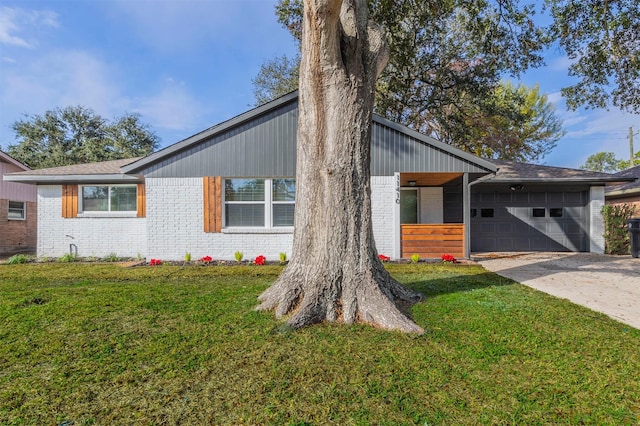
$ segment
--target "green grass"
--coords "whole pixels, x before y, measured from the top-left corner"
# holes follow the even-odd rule
[[[415,320],[428,331],[422,336],[386,332],[366,326],[321,325],[284,334],[278,332],[281,323],[269,313],[253,312],[257,296],[280,274],[280,266],[175,267],[171,266],[124,268],[111,264],[40,264],[0,265],[0,424],[143,424],[257,424],[320,425],[415,424],[422,425],[529,424],[638,424],[640,420],[640,331],[578,306],[548,296],[494,275],[477,266],[420,264],[387,266],[399,280],[427,295],[427,300],[413,308]]]

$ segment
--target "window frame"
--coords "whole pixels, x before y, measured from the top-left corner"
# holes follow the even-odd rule
[[[90,216],[94,217],[99,216],[108,216],[110,217],[117,216],[136,217],[138,212],[139,194],[138,184],[83,184],[78,186],[78,217],[86,217]],[[119,210],[115,211],[111,209],[111,190],[116,187],[131,187],[135,188],[135,205],[133,210]],[[84,187],[107,187],[107,210],[85,210],[84,205]]]
[[[26,201],[22,201],[8,200],[7,209],[7,219],[10,220],[22,221],[26,220],[27,216],[27,203]],[[11,211],[13,210],[18,210],[22,213],[20,217],[12,217],[11,215]],[[23,207],[19,209],[11,206],[11,203],[21,203]]]
[[[273,180],[282,179],[292,180],[295,186],[295,178],[291,177],[272,177],[268,178],[258,177],[230,177],[228,178],[223,178],[222,187],[226,189],[226,182],[234,180],[262,180],[264,183],[264,200],[256,201],[228,201],[226,198],[226,190],[222,190],[222,195],[223,229],[232,231],[235,230],[263,230],[284,231],[289,232],[293,230],[293,225],[278,226],[274,225],[274,206],[279,205],[293,205],[295,210],[296,201],[274,201]],[[232,226],[228,225],[227,208],[228,205],[262,205],[264,209],[264,225],[245,226],[235,225]]]

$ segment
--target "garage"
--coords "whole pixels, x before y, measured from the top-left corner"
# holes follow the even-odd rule
[[[472,193],[471,210],[471,250],[475,252],[502,251],[589,251],[589,188],[580,189],[570,188],[551,190],[540,188],[527,189],[532,185],[514,184],[502,189],[487,187]]]
[[[604,248],[604,223],[601,212],[604,202],[605,186],[616,183],[620,178],[606,173],[541,165],[491,160],[499,168],[495,174],[472,184],[470,192],[469,244],[471,252],[512,251],[516,252],[533,251],[603,252]]]

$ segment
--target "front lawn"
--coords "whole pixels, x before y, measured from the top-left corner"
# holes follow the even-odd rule
[[[473,265],[388,265],[392,274],[405,284],[428,295],[426,301],[414,307],[414,320],[428,331],[422,336],[407,335],[360,326],[322,325],[282,334],[273,314],[253,312],[257,297],[282,271],[279,266],[189,267],[168,266],[123,268],[112,264],[28,264],[0,266],[0,424],[66,425],[105,424],[288,424],[292,425],[407,424],[431,425],[500,424],[637,424],[640,420],[640,331],[586,309],[521,286]]]

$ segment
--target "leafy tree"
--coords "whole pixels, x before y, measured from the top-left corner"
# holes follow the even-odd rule
[[[612,173],[616,172],[620,170],[620,160],[618,160],[613,152],[599,152],[589,156],[584,164],[580,167],[581,169],[595,171],[608,173]]]
[[[561,90],[570,108],[575,109],[581,106],[596,108],[608,107],[609,103],[629,112],[640,113],[640,43],[637,38],[640,33],[640,7],[637,0],[584,0],[578,1],[556,0],[546,0],[554,20],[551,29],[553,38],[558,40],[572,62],[568,72],[579,79],[577,83]]]
[[[261,68],[258,74],[252,81],[254,89],[254,95],[257,106],[268,102],[278,97],[298,89],[298,81],[299,65],[300,59],[299,55],[293,59],[288,58],[285,54],[283,56],[267,61],[261,65]]]
[[[34,169],[134,157],[147,155],[155,150],[159,144],[159,139],[147,124],[142,123],[139,114],[127,114],[110,123],[90,109],[80,106],[48,110],[43,116],[38,115],[28,116],[13,123],[12,128],[16,135],[17,144],[8,146],[8,154]]]
[[[403,286],[393,279],[379,260],[374,244],[371,218],[370,145],[375,82],[389,60],[386,38],[381,28],[368,19],[367,0],[305,0],[304,16],[305,24],[301,43],[300,94],[298,111],[295,228],[291,261],[275,283],[260,296],[259,310],[275,310],[277,317],[288,315],[287,327],[296,328],[324,321],[351,323],[358,321],[400,331],[422,333],[422,329],[400,311],[399,306],[421,300],[421,295]]]
[[[608,173],[614,173],[640,164],[640,150],[634,154],[634,159],[633,164],[628,160],[622,160],[617,158],[613,152],[600,152],[590,155],[585,162],[580,168],[582,169]]]
[[[467,150],[494,158],[515,159],[530,161],[539,160],[552,149],[557,139],[562,136],[561,123],[544,97],[535,90],[517,89],[500,84],[499,79],[504,72],[515,74],[541,63],[539,53],[547,41],[541,28],[536,27],[531,18],[532,6],[520,7],[512,0],[490,4],[449,1],[427,2],[416,0],[383,1],[376,0],[368,2],[372,18],[388,29],[390,38],[390,62],[377,84],[375,111],[385,117]],[[257,103],[262,103],[282,95],[296,87],[297,61],[284,56],[265,63],[254,83]],[[276,7],[277,20],[297,39],[301,34],[302,0],[281,0]],[[498,143],[508,143],[507,147],[499,150]]]
[[[460,109],[454,109],[448,119],[449,125],[438,132],[441,140],[484,158],[529,162],[540,160],[554,148],[558,139],[564,135],[561,121],[555,114],[555,109],[548,101],[546,95],[540,94],[538,85],[532,88],[521,85],[515,86],[510,83],[502,83],[495,88],[486,99],[474,103],[470,98],[467,105]]]
[[[640,165],[640,151],[638,151],[634,153],[634,155],[633,160],[619,160],[619,170],[623,170],[636,166]]]

